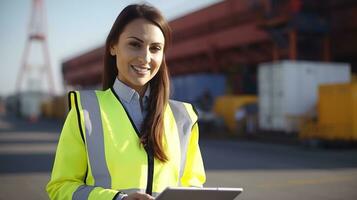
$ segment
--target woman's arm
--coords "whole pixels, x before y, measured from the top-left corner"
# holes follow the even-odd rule
[[[67,117],[64,125],[61,134],[57,148],[55,160],[52,172],[51,179],[47,185],[46,189],[51,200],[52,199],[70,200],[75,199],[112,199],[119,192],[115,190],[90,186],[85,184],[85,180],[87,173],[87,154],[84,141],[79,130],[77,114],[76,109],[72,107]]]

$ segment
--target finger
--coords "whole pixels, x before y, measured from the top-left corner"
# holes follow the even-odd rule
[[[145,199],[148,200],[154,200],[154,199],[151,195],[147,194],[143,194],[145,195]]]
[[[135,192],[133,196],[135,200],[146,200],[146,198],[145,193],[139,192]]]
[[[136,196],[139,200],[152,200],[155,199],[151,196],[145,193],[138,192],[137,191]]]

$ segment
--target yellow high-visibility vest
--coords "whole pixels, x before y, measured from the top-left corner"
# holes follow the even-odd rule
[[[129,194],[136,191],[144,192],[156,196],[168,186],[190,186],[201,187],[205,181],[205,173],[202,159],[198,143],[198,134],[197,116],[191,104],[170,100],[164,114],[164,135],[163,139],[164,149],[169,159],[165,164],[155,159],[151,148],[140,145],[139,133],[114,90],[112,88],[105,91],[79,91],[69,93],[70,109],[60,136],[50,182],[46,186],[50,199],[92,199],[98,200],[113,199],[119,191]]]

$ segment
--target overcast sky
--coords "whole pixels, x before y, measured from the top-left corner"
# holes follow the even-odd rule
[[[139,3],[145,1],[111,0],[45,0],[45,10],[47,17],[47,31],[51,64],[55,82],[56,92],[58,94],[62,92],[62,77],[60,71],[60,66],[62,61],[75,56],[104,44],[105,39],[115,19],[121,10],[127,5],[133,3]],[[12,94],[15,89],[16,76],[18,75],[27,37],[30,14],[32,4],[32,0],[0,0],[0,96]],[[160,10],[168,20],[171,20],[220,1],[221,0],[200,0],[196,1],[186,0],[148,0],[147,2],[156,7]],[[33,54],[30,55],[30,63],[34,65],[40,65],[44,61],[33,59],[40,56],[40,46],[35,43],[31,48]]]

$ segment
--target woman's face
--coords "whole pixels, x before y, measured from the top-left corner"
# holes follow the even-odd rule
[[[111,56],[116,56],[116,63],[118,71],[118,79],[120,80],[130,87],[141,93],[147,84],[157,73],[161,65],[163,58],[163,52],[165,40],[164,36],[160,28],[154,24],[144,19],[137,19],[127,24],[120,36],[117,43],[112,45],[110,50]]]

